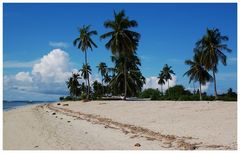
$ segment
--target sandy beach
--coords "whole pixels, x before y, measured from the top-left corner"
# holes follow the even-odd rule
[[[69,101],[49,104],[29,106],[19,108],[3,112],[3,150],[25,149],[56,150],[62,149],[69,150],[136,150],[167,150],[171,149],[176,150],[192,150],[196,149],[203,150],[237,150],[237,102],[189,102],[145,101],[111,101],[73,102]]]

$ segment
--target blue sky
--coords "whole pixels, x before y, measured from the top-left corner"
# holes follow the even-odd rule
[[[26,99],[30,97],[34,100],[40,98],[45,94],[45,99],[54,100],[65,92],[54,93],[54,95],[44,92],[23,90],[15,85],[6,83],[16,81],[16,75],[20,73],[23,80],[28,78],[33,79],[33,65],[40,62],[42,58],[50,53],[54,48],[58,48],[67,53],[67,57],[63,54],[53,54],[69,58],[69,64],[71,68],[78,69],[81,67],[84,61],[84,54],[72,45],[72,41],[78,36],[78,28],[85,24],[90,24],[94,30],[98,30],[98,36],[94,36],[93,39],[99,47],[92,51],[88,51],[88,58],[96,79],[98,75],[96,66],[102,61],[107,63],[107,65],[112,66],[110,58],[111,52],[105,49],[106,40],[100,40],[99,36],[108,31],[103,25],[104,21],[113,18],[113,10],[117,11],[124,9],[128,17],[137,21],[139,25],[135,30],[141,34],[140,44],[137,52],[142,62],[141,71],[146,78],[154,77],[158,75],[164,64],[171,65],[176,74],[175,84],[182,84],[187,88],[192,88],[193,85],[188,85],[188,78],[183,76],[189,67],[184,64],[184,60],[193,58],[193,49],[195,42],[201,38],[205,32],[207,28],[219,28],[223,35],[227,35],[230,39],[227,43],[232,50],[232,54],[226,53],[228,60],[228,66],[225,67],[220,64],[217,76],[217,84],[219,92],[224,92],[230,87],[237,91],[237,4],[232,3],[216,4],[209,3],[205,4],[196,3],[192,4],[183,3],[179,4],[174,3],[170,4],[165,3],[151,4],[80,4],[12,4],[3,3],[3,58],[4,66],[3,70],[4,74],[4,99]],[[209,94],[213,94],[213,84],[209,83],[206,90]],[[30,88],[34,88],[35,82]]]

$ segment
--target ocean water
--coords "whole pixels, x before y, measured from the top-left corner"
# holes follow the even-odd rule
[[[29,105],[38,104],[51,103],[56,101],[46,101],[48,102],[44,101],[3,101],[3,111],[5,111],[17,108],[18,107]]]

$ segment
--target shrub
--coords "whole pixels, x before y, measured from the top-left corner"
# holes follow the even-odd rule
[[[154,89],[148,88],[150,89],[145,89],[144,91],[139,94],[141,98],[151,98],[151,100],[159,100],[161,96],[161,94],[159,90],[158,89]]]
[[[85,100],[87,97],[88,96],[84,93],[82,93],[80,97],[81,100]]]
[[[59,97],[59,100],[62,101],[64,100],[64,97]]]
[[[64,101],[70,101],[74,99],[70,96],[66,96],[64,99]]]
[[[172,97],[180,97],[182,95],[191,95],[191,92],[187,90],[185,90],[185,88],[181,85],[177,85],[173,87],[170,87],[170,88],[166,90],[166,94]]]

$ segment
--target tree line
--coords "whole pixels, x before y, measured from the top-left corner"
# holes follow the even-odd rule
[[[107,95],[123,95],[123,99],[126,100],[127,96],[137,96],[141,95],[143,85],[145,84],[145,78],[138,67],[141,66],[141,62],[137,55],[137,51],[141,34],[131,29],[133,29],[138,26],[137,21],[129,19],[125,14],[124,10],[117,13],[114,10],[114,15],[112,20],[109,19],[104,22],[104,27],[109,30],[107,33],[101,35],[99,39],[107,39],[105,46],[112,54],[111,59],[114,64],[114,67],[109,67],[102,61],[97,67],[98,71],[101,75],[101,83],[95,81],[91,88],[89,76],[91,75],[91,68],[87,56],[87,51],[97,47],[97,46],[91,37],[98,34],[96,30],[91,30],[91,25],[83,25],[79,30],[79,36],[73,41],[73,45],[75,46],[83,52],[85,56],[85,61],[78,73],[73,73],[66,83],[70,93],[70,96],[76,98],[80,96],[83,99],[88,99],[100,98]],[[200,40],[196,42],[195,47],[193,50],[194,55],[192,60],[186,60],[185,63],[190,66],[189,70],[185,73],[189,78],[189,82],[199,82],[199,99],[202,100],[202,91],[201,87],[210,81],[214,81],[214,91],[215,99],[218,99],[216,80],[216,74],[218,71],[218,65],[220,61],[224,65],[226,65],[227,58],[223,51],[232,52],[225,43],[228,39],[227,35],[223,37],[218,29],[207,29],[206,32]],[[169,84],[169,80],[172,80],[172,75],[175,75],[172,67],[165,64],[158,76],[158,83],[161,87],[161,93],[164,94],[162,86],[166,83],[168,84],[168,89],[165,93],[170,89]],[[85,80],[85,83],[80,84],[78,80],[82,78]],[[211,71],[213,75],[209,75]]]

